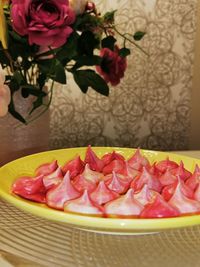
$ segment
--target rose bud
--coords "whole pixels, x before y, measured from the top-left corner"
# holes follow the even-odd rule
[[[85,8],[87,10],[85,11],[94,12],[96,15],[96,6],[94,2],[90,2],[88,1]]]

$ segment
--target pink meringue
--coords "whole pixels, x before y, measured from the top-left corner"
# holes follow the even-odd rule
[[[129,188],[130,184],[130,180],[126,180],[119,177],[121,176],[113,171],[112,174],[111,178],[107,180],[105,181],[107,182],[105,182],[109,189],[119,194],[123,194],[126,193]]]
[[[146,205],[140,215],[141,218],[166,218],[179,216],[180,214],[179,210],[175,207],[172,206],[164,200],[160,194],[156,194],[151,202]]]
[[[91,148],[91,146],[88,146],[86,153],[84,162],[89,165],[90,169],[92,169],[94,171],[101,172],[104,166],[104,164],[102,160],[97,157],[97,156]]]
[[[43,203],[45,203],[46,199],[45,197],[46,191],[46,189],[43,183],[43,175],[39,175],[39,176],[32,178],[34,177],[21,177],[16,180],[13,184],[12,187],[12,192],[15,194],[27,199],[38,202]]]
[[[200,211],[200,202],[196,201],[197,200],[190,199],[184,195],[181,189],[181,183],[178,183],[176,187],[175,191],[173,195],[170,199],[168,203],[172,206],[179,210],[181,214],[199,213]]]
[[[63,206],[66,201],[69,200],[77,198],[80,196],[80,192],[77,191],[74,187],[71,182],[70,177],[69,170],[65,175],[61,183],[59,184],[55,187],[51,189],[47,192],[46,197],[47,205],[53,208],[63,210]]]
[[[123,161],[126,159],[123,157],[124,156],[114,151],[111,153],[106,153],[106,154],[102,156],[101,160],[103,161],[104,165],[105,166],[109,164],[114,160],[119,160]]]
[[[73,200],[66,201],[64,204],[64,210],[65,212],[76,213],[84,215],[96,216],[101,217],[103,216],[103,209],[95,204],[90,198],[90,197],[88,193],[86,189],[80,197]]]
[[[200,182],[200,168],[197,164],[195,167],[194,173],[185,181],[185,184],[191,188],[192,190],[196,190],[195,189],[198,185]]]
[[[48,190],[58,184],[63,180],[63,174],[61,168],[62,167],[58,167],[54,172],[47,175],[44,175],[43,180],[44,185],[47,190]]]
[[[111,174],[112,172],[113,171],[117,173],[121,171],[123,171],[125,165],[125,161],[123,161],[120,159],[116,159],[112,161],[109,164],[104,167],[102,171],[104,175]]]
[[[138,216],[141,212],[143,208],[143,204],[142,206],[138,201],[134,199],[133,193],[133,189],[129,189],[127,193],[124,195],[114,200],[109,202],[104,206],[105,212],[106,215],[110,217],[134,217]]]
[[[176,162],[169,159],[169,158],[168,156],[166,160],[159,161],[156,165],[156,168],[162,173],[163,173],[167,170],[170,170],[178,168],[179,166]]]
[[[173,175],[178,176],[184,181],[186,180],[192,175],[190,171],[189,173],[189,171],[185,169],[183,162],[181,160],[179,167],[175,169],[172,169],[171,172]]]
[[[162,186],[158,178],[155,176],[149,173],[149,172],[144,166],[141,173],[141,174],[133,180],[130,187],[134,189],[135,192],[141,190],[145,183],[146,184],[147,184],[149,188],[155,191],[160,192],[162,188]]]
[[[97,185],[97,182],[95,181],[90,180],[86,179],[84,175],[81,174],[74,178],[72,182],[74,186],[79,192],[84,192],[82,191],[87,190],[89,192],[93,191],[93,189],[94,191]]]
[[[70,176],[72,180],[75,176],[76,176],[83,172],[85,164],[84,163],[81,159],[80,156],[76,156],[75,158],[65,163],[65,164],[62,168],[62,170],[65,174],[68,171],[70,171]]]
[[[144,206],[145,205],[150,202],[154,195],[158,193],[150,189],[149,188],[147,184],[144,184],[143,188],[138,192],[134,192],[134,199],[135,199]]]
[[[132,157],[128,159],[128,163],[131,168],[141,171],[141,170],[144,166],[148,166],[150,164],[148,160],[145,156],[142,156],[139,148],[138,148]]]
[[[50,163],[46,163],[41,165],[37,168],[36,169],[36,175],[39,175],[44,174],[42,175],[47,175],[55,171],[58,167],[58,165],[57,160],[55,160]]]
[[[119,194],[109,189],[106,185],[104,181],[100,181],[98,185],[94,191],[90,194],[91,199],[96,203],[99,205],[105,204],[106,203],[119,197]]]

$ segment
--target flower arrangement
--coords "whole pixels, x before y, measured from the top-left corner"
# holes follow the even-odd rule
[[[115,24],[115,11],[108,12],[102,15],[98,12],[94,3],[84,0],[10,0],[0,0],[0,112],[0,116],[4,116],[8,112],[21,122],[26,124],[40,115],[47,110],[51,102],[54,82],[58,82],[65,85],[67,81],[66,72],[70,72],[73,76],[74,80],[83,93],[87,93],[89,87],[93,88],[97,92],[106,96],[109,96],[109,84],[114,86],[120,83],[121,78],[123,78],[127,65],[127,56],[130,55],[130,50],[127,46],[127,41],[142,49],[136,42],[141,40],[145,33],[141,32],[137,32],[134,34],[120,33]],[[32,106],[26,117],[17,111],[14,95],[18,90],[25,101],[29,96],[33,96]],[[117,43],[116,34],[123,39],[123,46],[119,47]],[[49,89],[45,86],[49,80],[51,84]],[[38,109],[37,116],[33,116]],[[48,94],[48,102],[45,101]]]

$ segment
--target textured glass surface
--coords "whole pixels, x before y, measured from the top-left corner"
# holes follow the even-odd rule
[[[0,248],[16,255],[19,257],[23,257],[34,263],[33,266],[41,265],[51,267],[109,267],[113,266],[118,267],[130,267],[137,266],[144,267],[148,266],[157,267],[170,267],[174,266],[179,267],[198,267],[200,260],[200,227],[193,227],[185,229],[172,231],[167,231],[162,233],[150,235],[118,236],[120,235],[100,234],[70,228],[62,224],[53,223],[25,213],[8,204],[0,200]],[[15,257],[15,264],[19,260]],[[31,266],[31,262],[30,265],[17,265],[20,266]]]

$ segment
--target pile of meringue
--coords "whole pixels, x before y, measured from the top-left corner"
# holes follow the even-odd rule
[[[48,207],[66,212],[80,215],[117,218],[165,218],[196,214],[200,213],[200,169],[197,164],[193,173],[192,173],[185,168],[182,160],[179,164],[167,158],[164,160],[151,164],[138,148],[129,159],[125,159],[121,154],[115,151],[108,153],[99,158],[89,145],[86,152],[84,161],[78,156],[67,162],[63,166],[59,166],[57,160],[39,166],[35,171],[35,177],[21,177],[16,180],[12,186],[12,192],[21,197],[36,202],[45,203]]]

